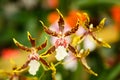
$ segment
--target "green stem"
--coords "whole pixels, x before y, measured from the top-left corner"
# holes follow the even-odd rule
[[[42,80],[42,78],[46,72],[45,70],[41,75],[38,80]]]
[[[114,80],[116,78],[114,77],[118,77],[117,76],[120,72],[120,62],[110,73],[107,78],[107,80]]]

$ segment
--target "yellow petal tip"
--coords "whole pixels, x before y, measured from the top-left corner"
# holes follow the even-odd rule
[[[43,21],[39,20],[39,21],[42,25],[44,28],[45,26],[44,24]]]
[[[30,33],[31,32],[27,31],[27,35],[30,35]]]
[[[17,41],[14,37],[13,39],[13,40],[16,45]]]
[[[56,10],[63,19],[63,16],[59,10],[59,9],[56,8]]]

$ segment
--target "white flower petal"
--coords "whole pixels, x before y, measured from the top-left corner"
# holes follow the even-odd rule
[[[84,48],[86,49],[90,49],[90,51],[93,51],[96,47],[96,45],[94,41],[93,42],[90,36],[87,36],[84,41]]]
[[[77,68],[77,60],[73,57],[75,56],[71,55],[67,57],[66,57],[64,61],[65,64],[63,65],[66,70],[75,71]]]
[[[35,60],[31,60],[29,64],[28,63],[29,67],[29,73],[32,75],[36,75],[36,72],[39,70],[40,64],[39,62]]]
[[[67,55],[68,57],[68,53],[67,53],[65,48],[63,47],[65,46],[59,46],[56,50],[56,56],[55,56],[58,61],[59,61],[63,60]]]
[[[80,26],[76,33],[78,35],[82,35],[87,31],[81,26]]]

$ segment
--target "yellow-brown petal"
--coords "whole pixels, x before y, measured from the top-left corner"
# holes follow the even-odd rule
[[[33,38],[32,37],[30,33],[28,32],[27,31],[29,41],[31,42],[32,47],[35,47],[35,39]]]
[[[69,50],[75,55],[77,55],[77,52],[75,48],[69,44],[68,47]]]
[[[37,50],[41,50],[46,47],[47,43],[47,38],[44,43],[42,43],[38,48],[37,46]]]
[[[52,36],[58,37],[60,35],[56,32],[51,30],[47,27],[46,27],[42,21],[40,21],[43,27],[44,27],[44,31],[48,34]]]
[[[98,76],[98,74],[91,70],[91,69],[88,65],[85,58],[84,57],[80,59],[82,64],[87,72],[96,76]]]
[[[92,34],[92,38],[99,44],[105,47],[110,48],[112,47],[107,43],[102,40],[103,39],[97,38],[93,35]]]
[[[103,27],[105,23],[106,19],[107,18],[104,18],[100,21],[99,25],[92,29],[94,30],[92,30],[93,32],[100,31]]]
[[[62,33],[64,29],[64,25],[65,23],[63,17],[63,16],[59,10],[57,9],[56,9],[59,15],[60,16],[58,21],[59,29]]]
[[[43,58],[39,57],[41,58],[39,59],[42,63],[44,65],[48,67],[49,69],[50,66],[47,61],[46,62]]]
[[[41,54],[41,57],[45,57],[53,53],[54,53],[55,49],[55,46],[50,47],[44,54]]]
[[[31,52],[31,49],[21,44],[14,38],[13,39],[13,40],[17,47],[18,47],[23,50],[30,52]]]
[[[66,33],[63,35],[68,36],[76,32],[78,29],[80,25],[79,24],[79,19],[75,27],[71,29],[71,30],[66,32]]]
[[[81,50],[83,51],[80,51],[79,55],[80,53],[80,57],[78,57],[80,60],[82,64],[87,72],[96,76],[99,75],[90,69],[92,68],[89,67],[85,58],[89,55],[90,52],[89,49],[85,51]]]

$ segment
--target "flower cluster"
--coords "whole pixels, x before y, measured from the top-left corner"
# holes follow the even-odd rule
[[[71,30],[65,31],[65,22],[63,16],[59,10],[57,9],[56,9],[59,15],[58,24],[58,31],[54,31],[50,29],[46,26],[45,25],[42,21],[40,21],[43,27],[45,32],[52,37],[56,37],[57,38],[54,45],[53,45],[47,50],[43,54],[39,54],[38,51],[41,50],[46,47],[47,43],[47,39],[44,43],[37,47],[35,45],[35,39],[31,37],[30,33],[28,31],[28,38],[32,46],[33,47],[29,47],[31,48],[25,46],[21,44],[13,38],[14,43],[21,49],[30,53],[28,57],[28,59],[24,65],[23,63],[23,66],[17,69],[18,71],[22,70],[26,68],[28,68],[28,72],[32,75],[36,75],[36,74],[39,69],[39,68],[41,65],[41,63],[43,67],[46,67],[45,70],[52,70],[52,76],[53,80],[56,80],[55,76],[56,72],[56,70],[55,66],[57,66],[59,64],[63,63],[65,58],[70,55],[70,51],[72,54],[76,59],[76,60],[80,60],[80,61],[88,73],[92,74],[96,76],[98,75],[98,74],[91,70],[91,69],[87,64],[86,58],[90,52],[90,50],[89,49],[83,50],[85,49],[77,49],[77,47],[84,39],[86,37],[89,35],[90,36],[99,44],[105,47],[111,48],[110,47],[110,45],[100,39],[96,37],[95,32],[101,30],[103,28],[105,20],[105,18],[97,25],[99,26],[93,27],[93,24],[90,24],[90,20],[87,14],[86,13],[82,14],[83,15],[82,18],[78,18],[77,23],[76,21],[76,26],[74,26]],[[72,42],[67,41],[66,37],[70,36],[76,33],[81,26],[80,26],[81,24],[84,29],[85,30],[83,34],[77,37],[78,41],[76,41],[76,37],[70,39],[72,40],[74,44],[74,45],[70,43]],[[46,58],[52,54],[55,53],[55,57],[57,61],[57,63],[49,62],[44,58]],[[76,14],[80,17],[81,17],[81,14],[80,13]],[[84,15],[84,22],[82,19]]]

